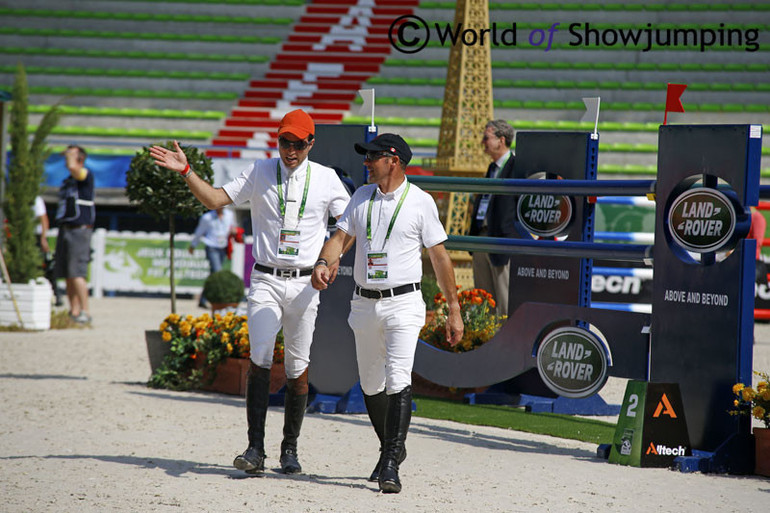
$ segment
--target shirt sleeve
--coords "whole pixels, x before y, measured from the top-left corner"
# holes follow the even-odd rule
[[[335,172],[332,169],[332,175],[330,181],[330,185],[331,191],[330,195],[329,212],[335,218],[343,214],[350,200],[350,196],[347,191],[347,190]]]
[[[440,221],[437,208],[435,202],[431,196],[423,192],[425,198],[420,201],[422,208],[421,214],[423,219],[421,235],[424,247],[429,248],[446,241],[448,237],[444,228]]]
[[[347,234],[355,236],[356,232],[355,214],[356,206],[361,203],[366,187],[362,187],[355,191],[352,197],[348,203],[339,220],[337,221],[336,226]]]
[[[40,196],[36,196],[34,206],[34,214],[36,218],[41,217],[47,213],[44,201]]]
[[[235,205],[239,205],[247,201],[251,198],[255,182],[255,178],[258,168],[258,162],[254,162],[240,173],[241,174],[228,183],[223,186],[223,189]]]

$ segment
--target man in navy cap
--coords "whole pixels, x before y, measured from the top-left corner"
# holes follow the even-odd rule
[[[406,457],[405,441],[410,421],[412,400],[411,375],[419,332],[425,322],[425,306],[420,289],[422,273],[421,250],[426,246],[440,287],[448,301],[447,338],[453,346],[462,341],[463,329],[452,264],[443,243],[447,238],[432,197],[406,180],[405,169],[412,155],[409,145],[398,135],[385,133],[366,143],[355,143],[355,152],[364,155],[370,184],[356,190],[337,225],[337,231],[325,244],[314,266],[312,285],[319,290],[327,288],[333,276],[330,267],[336,265],[342,252],[356,240],[356,255],[354,269],[355,289],[348,321],[355,334],[358,369],[369,416],[380,442],[380,458],[370,477],[370,481],[378,481],[380,490],[386,493],[400,493],[399,465]]]

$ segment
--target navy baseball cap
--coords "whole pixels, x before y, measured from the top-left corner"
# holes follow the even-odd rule
[[[402,162],[406,165],[411,160],[412,154],[410,147],[399,135],[389,133],[385,133],[377,136],[371,141],[367,143],[355,143],[354,148],[358,154],[364,155],[368,152],[374,152],[381,151],[388,152],[399,157]]]

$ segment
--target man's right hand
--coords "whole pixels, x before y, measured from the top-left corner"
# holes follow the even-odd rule
[[[325,290],[328,286],[330,282],[331,276],[331,271],[327,266],[323,265],[317,265],[313,270],[311,278],[311,283],[313,287],[317,290]]]
[[[164,147],[156,145],[150,148],[150,155],[155,160],[155,164],[180,173],[184,171],[188,163],[186,156],[180,147],[177,141],[174,141],[175,152]]]

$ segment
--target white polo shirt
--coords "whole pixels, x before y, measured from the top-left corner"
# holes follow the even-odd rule
[[[287,170],[279,158],[256,161],[223,188],[234,204],[239,205],[249,200],[250,204],[254,241],[252,252],[256,262],[263,265],[281,268],[310,268],[316,260],[325,240],[329,215],[336,217],[343,213],[349,200],[349,194],[333,169],[305,159],[294,171]],[[299,251],[296,257],[279,256],[278,249],[280,233],[283,228],[299,231]],[[277,165],[281,166],[281,190],[285,205],[286,217],[281,215],[277,182]],[[302,217],[298,219],[298,208],[302,201],[308,167],[310,171],[307,197]]]
[[[385,241],[389,225],[401,197],[407,190],[407,179],[395,191],[383,194],[376,184],[370,184],[357,189],[337,225],[338,229],[356,237],[356,253],[354,269],[354,278],[357,284],[363,288],[383,290],[411,283],[420,283],[422,276],[422,262],[421,255],[422,247],[429,248],[445,241],[448,237],[439,219],[437,208],[431,196],[413,184],[409,184],[409,189],[392,229],[389,239]],[[388,274],[387,279],[376,283],[367,283],[367,256],[368,252],[387,252]],[[372,193],[376,188],[376,193],[372,203],[371,224],[371,244],[367,239],[367,214]]]

